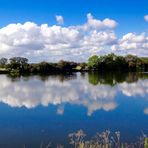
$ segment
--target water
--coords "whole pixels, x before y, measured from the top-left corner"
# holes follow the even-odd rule
[[[120,131],[121,133],[122,141],[132,142],[137,140],[142,133],[143,132],[148,135],[148,73],[125,73],[115,74],[109,73],[105,74],[91,73],[76,73],[69,75],[39,76],[26,76],[18,78],[12,78],[6,75],[0,75],[0,147],[9,148],[21,148],[25,144],[27,148],[33,148],[40,147],[40,143],[46,144],[51,141],[53,145],[59,143],[67,145],[68,141],[67,137],[69,133],[82,129],[87,133],[88,138],[93,136],[96,132],[108,129],[112,131]]]

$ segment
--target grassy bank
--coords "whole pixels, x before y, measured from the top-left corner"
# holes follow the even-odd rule
[[[0,74],[8,74],[9,72],[10,71],[6,68],[0,68]]]

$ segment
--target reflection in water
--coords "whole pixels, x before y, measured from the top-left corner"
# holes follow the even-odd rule
[[[145,114],[148,114],[148,109],[147,107],[144,111]]]
[[[7,104],[12,107],[21,107],[32,108],[36,107],[40,105],[44,106],[48,106],[49,104],[53,105],[57,105],[57,114],[63,115],[64,111],[64,105],[67,104],[77,105],[81,105],[87,108],[89,117],[95,111],[101,109],[105,111],[109,111],[113,110],[118,106],[118,102],[116,98],[118,93],[122,93],[122,95],[130,97],[133,96],[138,96],[142,97],[148,101],[148,83],[147,74],[138,73],[118,74],[107,74],[87,73],[82,74],[76,74],[64,76],[63,75],[51,76],[32,76],[16,78],[11,78],[4,75],[0,75],[0,83],[1,81],[0,90],[0,102]],[[144,114],[148,114],[148,108],[144,108]]]

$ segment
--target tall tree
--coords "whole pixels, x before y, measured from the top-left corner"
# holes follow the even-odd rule
[[[4,68],[6,65],[8,61],[7,58],[1,58],[0,61],[0,67]]]

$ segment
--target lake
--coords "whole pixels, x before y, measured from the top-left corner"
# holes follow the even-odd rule
[[[68,138],[68,134],[76,131],[80,129],[84,130],[88,138],[93,136],[97,132],[108,130],[113,132],[117,131],[121,131],[121,141],[134,142],[144,133],[148,135],[148,73],[104,73],[101,74],[97,73],[74,73],[72,74],[44,76],[23,76],[15,78],[5,75],[0,75],[0,147],[7,148],[21,148],[25,144],[27,148],[33,148],[40,147],[40,143],[46,144],[51,141],[54,145],[59,144],[68,145],[69,141]]]

